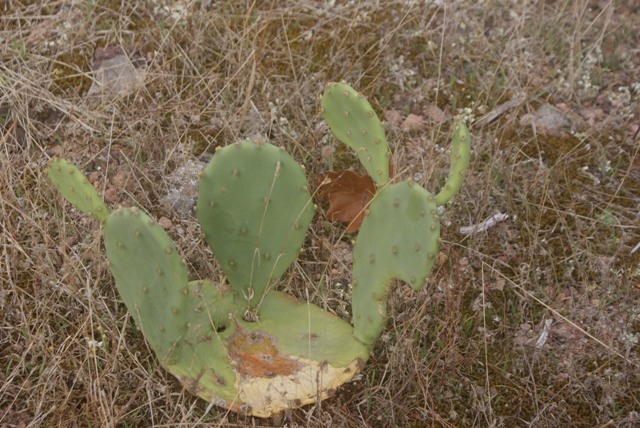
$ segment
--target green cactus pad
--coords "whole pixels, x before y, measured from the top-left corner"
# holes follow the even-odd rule
[[[334,136],[339,140],[355,151],[359,159],[372,179],[379,185],[385,185],[389,180],[389,161],[388,146],[382,124],[367,99],[345,83],[328,83],[325,88],[321,101],[323,115]]]
[[[360,229],[354,249],[353,280],[353,311],[354,337],[370,347],[382,332],[387,318],[386,301],[392,280],[396,278],[405,282],[415,290],[421,289],[433,267],[439,245],[440,224],[436,211],[437,207],[433,196],[415,182],[402,182],[385,187],[374,197]]]
[[[459,192],[461,187],[469,164],[470,156],[470,134],[463,120],[459,119],[454,123],[453,130],[453,136],[450,160],[450,166],[448,178],[440,192],[435,196],[435,200],[438,205],[443,205]]]
[[[234,325],[229,320],[241,317],[240,306],[236,304],[234,294],[228,287],[216,286],[209,280],[189,282],[186,300],[187,329],[180,341],[180,356],[166,367],[169,372],[176,376],[187,390],[209,401],[213,401],[224,407],[237,410],[237,399],[238,395],[236,374],[226,349],[226,340],[233,332]]]
[[[111,268],[119,293],[142,333],[164,367],[179,379],[188,390],[206,399],[215,399],[221,405],[229,408],[237,397],[235,373],[227,353],[224,339],[224,331],[228,337],[232,332],[226,331],[230,317],[241,317],[242,309],[235,301],[235,296],[228,288],[216,287],[209,281],[193,281],[188,283],[186,268],[169,237],[159,225],[148,216],[136,208],[120,208],[110,215],[105,222],[105,245]]]
[[[352,363],[354,359],[358,358],[364,361],[368,358],[368,349],[352,338],[353,330],[349,323],[321,309],[315,305],[300,301],[282,292],[273,291],[265,297],[258,313],[259,317],[259,328],[264,330],[277,337],[279,350],[285,354],[321,361],[326,361],[334,367],[344,367]]]
[[[109,212],[94,187],[76,166],[69,162],[61,159],[52,159],[47,169],[49,178],[63,196],[80,211],[93,217],[101,222],[105,220],[109,214]]]
[[[206,239],[233,288],[252,306],[259,302],[268,286],[277,281],[298,255],[307,230],[314,213],[307,182],[301,167],[284,151],[270,144],[245,140],[219,150],[201,175],[197,211],[197,215]]]
[[[104,222],[104,238],[111,271],[115,279],[119,293],[144,336],[163,364],[172,364],[180,353],[179,344],[187,329],[186,303],[188,294],[186,269],[182,260],[171,240],[159,224],[136,208],[120,208],[112,213]]]

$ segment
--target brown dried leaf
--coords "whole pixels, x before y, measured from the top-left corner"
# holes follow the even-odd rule
[[[326,214],[329,220],[344,222],[349,224],[346,231],[348,233],[352,233],[358,230],[363,220],[365,209],[375,194],[376,188],[375,184],[369,175],[360,175],[348,170],[341,171],[328,171],[326,175],[319,186],[318,194],[321,199],[329,202],[329,208]]]

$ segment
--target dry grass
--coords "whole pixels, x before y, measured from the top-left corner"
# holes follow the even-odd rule
[[[0,2],[0,225],[0,427],[62,426],[297,426],[632,427],[640,425],[640,251],[630,252],[640,241],[640,143],[637,135],[640,113],[640,17],[633,1],[518,1],[506,8],[501,0],[443,2],[398,0],[330,2],[308,0],[226,2],[10,1]],[[193,277],[216,277],[216,266],[202,241],[194,217],[163,202],[175,183],[169,178],[184,164],[207,158],[214,148],[244,137],[263,137],[287,148],[306,167],[311,179],[330,167],[357,166],[353,158],[331,140],[319,117],[317,97],[326,81],[345,79],[374,100],[378,112],[422,113],[425,106],[434,104],[453,113],[464,107],[477,118],[520,93],[526,100],[493,122],[474,128],[472,168],[466,186],[445,214],[441,263],[423,291],[414,295],[397,287],[389,304],[393,317],[360,378],[320,405],[292,411],[282,421],[256,420],[226,413],[186,393],[157,363],[119,300],[107,267],[97,223],[76,213],[55,194],[43,173],[48,158],[61,154],[89,173],[110,204],[141,205],[157,218],[165,216],[174,222],[169,232],[188,261]],[[306,248],[283,288],[340,313],[350,308],[337,282],[349,277],[350,240],[320,213],[315,218]],[[130,95],[90,103],[85,96],[92,82],[91,64],[94,48],[115,45],[139,51],[147,61],[144,85]],[[434,191],[446,174],[448,122],[417,133],[389,128],[396,162]],[[571,132],[551,136],[519,120],[545,103],[560,104],[571,121]],[[458,234],[458,226],[478,223],[499,211],[510,216],[484,233]],[[549,319],[551,323],[545,346],[535,347]]]

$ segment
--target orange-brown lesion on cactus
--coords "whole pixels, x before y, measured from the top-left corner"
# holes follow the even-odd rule
[[[250,332],[243,329],[237,324],[234,334],[230,338],[228,344],[228,353],[239,375],[252,377],[269,378],[277,376],[286,376],[294,374],[301,368],[301,364],[285,355],[280,352],[277,347],[277,340],[267,333],[255,330]]]

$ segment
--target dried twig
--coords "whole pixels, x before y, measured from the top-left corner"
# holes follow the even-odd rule
[[[509,217],[507,214],[497,213],[475,225],[468,226],[464,226],[459,228],[459,233],[467,235],[479,232],[483,232],[487,230],[496,224],[505,220]]]
[[[548,338],[553,320],[550,318],[544,321],[544,325],[543,330],[540,335],[535,345],[536,349],[541,349],[544,345],[546,342]]]
[[[523,103],[526,99],[526,95],[522,94],[508,101],[497,106],[487,114],[477,120],[473,125],[475,127],[480,127],[489,123],[490,123],[500,116]]]

